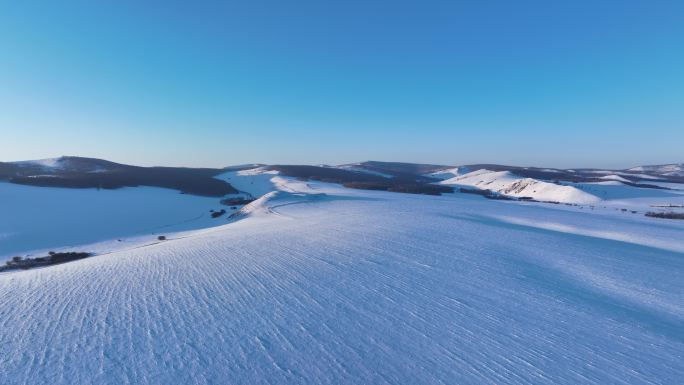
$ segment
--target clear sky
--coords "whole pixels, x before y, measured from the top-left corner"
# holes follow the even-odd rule
[[[222,166],[241,163],[344,163],[371,159],[456,164],[481,162],[562,167],[616,167],[684,161],[684,0],[591,0],[553,1],[470,0],[212,1],[134,0],[100,1],[0,0],[0,161],[79,155],[143,165]]]

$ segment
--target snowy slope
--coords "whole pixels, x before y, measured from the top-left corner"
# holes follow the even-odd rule
[[[427,174],[425,176],[443,180],[450,179],[456,176],[464,174],[470,171],[464,167],[456,167],[454,168],[450,168],[441,170]]]
[[[392,178],[393,176],[389,174],[376,171],[366,168],[362,167],[362,165],[357,163],[353,164],[348,164],[336,166],[338,168],[351,171],[364,173],[372,175],[380,176],[386,178]]]
[[[530,178],[521,178],[508,171],[493,171],[482,169],[448,179],[441,182],[441,184],[467,186],[491,190],[507,196],[518,197],[529,197],[541,201],[550,201],[566,203],[579,203],[586,204],[598,202],[600,199],[575,187],[556,184],[537,180]]]
[[[684,371],[684,224],[674,221],[653,221],[646,217],[559,210],[553,205],[531,205],[487,200],[464,194],[435,197],[344,189],[320,183],[295,182],[276,176],[280,190],[263,198],[248,218],[220,227],[203,230],[185,238],[42,269],[0,274],[0,384],[232,384],[447,383],[470,384],[676,384]]]

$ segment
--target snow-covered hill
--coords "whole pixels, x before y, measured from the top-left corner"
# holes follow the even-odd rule
[[[493,171],[482,169],[444,180],[439,183],[448,185],[467,186],[490,190],[506,196],[521,198],[530,198],[540,201],[547,201],[567,203],[578,203],[587,204],[599,202],[599,198],[572,186],[562,185],[538,180],[531,178],[523,178],[515,175],[508,171]]]
[[[279,190],[256,202],[244,220],[193,233],[181,238],[47,268],[0,274],[0,384],[180,384],[391,383],[432,384],[436,383],[575,384],[675,384],[682,378],[684,347],[684,223],[661,220],[656,227],[647,217],[616,213],[599,214],[551,205],[527,205],[487,200],[463,193],[438,197],[345,189],[331,184],[298,181],[274,176]]]
[[[89,158],[70,156],[62,156],[57,158],[49,158],[45,159],[10,162],[8,163],[18,167],[19,173],[25,173],[30,170],[39,170],[47,174],[80,173],[95,173],[117,171],[124,170],[127,166],[100,159]]]
[[[40,187],[91,188],[118,189],[118,188],[144,186],[169,188],[190,194],[219,197],[236,192],[230,185],[224,181],[216,179],[215,176],[230,170],[224,169],[172,167],[141,167],[116,163],[101,159],[67,156],[57,158],[14,162],[0,162],[0,180],[5,180],[13,183]]]

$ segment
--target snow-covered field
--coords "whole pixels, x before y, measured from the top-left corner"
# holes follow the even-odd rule
[[[239,189],[254,194],[278,187],[276,191],[246,207],[244,219],[221,226],[195,231],[176,239],[47,268],[0,274],[0,384],[258,384],[262,383],[527,384],[680,384],[684,361],[684,221],[662,220],[615,211],[535,203],[493,201],[466,194],[451,194],[438,197],[345,189],[331,184],[295,181],[275,175],[244,171],[222,176]]]

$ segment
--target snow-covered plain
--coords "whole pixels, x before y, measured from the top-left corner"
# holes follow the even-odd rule
[[[264,177],[273,182],[278,189],[246,207],[244,219],[222,226],[193,232],[186,237],[42,269],[0,274],[0,384],[171,384],[262,383],[549,384],[679,384],[684,368],[684,223],[605,211],[597,212],[556,205],[493,201],[461,193],[437,197],[344,189],[330,184],[301,182],[254,172],[259,181],[242,185],[265,187]]]
[[[115,190],[73,189],[25,186],[0,181],[0,263],[16,254],[32,255],[50,250],[57,250],[115,239],[108,247],[114,246],[121,239],[121,246],[130,245],[130,241],[138,242],[154,240],[158,234],[203,228],[214,226],[218,220],[211,218],[209,210],[230,209],[221,205],[218,199],[181,194],[173,190],[149,187],[124,188]],[[103,250],[97,246],[97,251]]]

